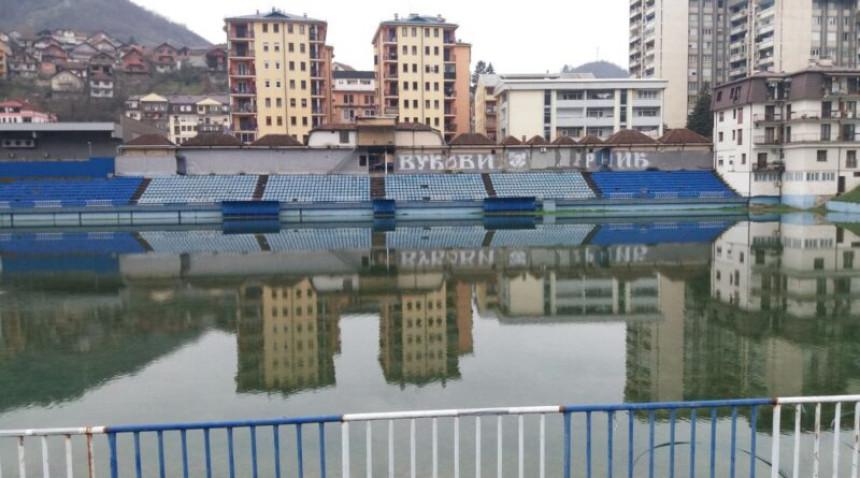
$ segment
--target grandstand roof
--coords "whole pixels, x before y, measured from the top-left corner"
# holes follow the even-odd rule
[[[576,145],[578,144],[575,139],[565,135],[562,135],[555,139],[552,143],[554,145]]]
[[[671,144],[675,145],[688,144],[710,144],[711,140],[706,137],[686,128],[679,128],[677,129],[668,130],[658,141],[663,144]]]
[[[165,136],[157,134],[144,134],[133,139],[125,143],[124,146],[129,147],[148,147],[152,146],[171,147],[175,147],[175,144],[168,140]]]
[[[616,145],[629,145],[634,144],[638,145],[655,144],[658,142],[650,137],[639,131],[626,129],[627,130],[620,130],[609,137],[605,142],[605,144]]]
[[[604,144],[604,141],[602,140],[598,137],[594,135],[586,135],[586,136],[581,139],[580,138],[579,144],[584,145],[595,145]]]
[[[287,134],[269,134],[259,138],[250,145],[252,146],[275,147],[300,147],[305,145],[292,136]]]
[[[485,135],[478,133],[464,133],[453,138],[449,144],[454,146],[471,145],[495,145],[495,143]]]
[[[234,136],[220,133],[203,133],[191,138],[182,145],[186,147],[233,147],[242,146],[242,142]]]
[[[547,145],[548,143],[546,139],[542,136],[538,135],[535,135],[527,141],[526,142],[525,144],[530,145]]]

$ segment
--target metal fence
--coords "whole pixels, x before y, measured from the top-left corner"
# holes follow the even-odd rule
[[[341,476],[433,476],[539,476],[628,476],[686,476],[857,477],[860,440],[860,395],[843,396],[594,405],[551,406],[373,413],[257,420],[0,431],[0,476],[138,476],[254,476]]]

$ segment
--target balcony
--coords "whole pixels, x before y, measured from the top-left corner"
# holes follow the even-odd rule
[[[783,116],[782,112],[775,112],[773,113],[757,114],[753,115],[753,121],[756,123],[774,123],[783,121]]]
[[[785,168],[785,164],[781,161],[776,161],[774,162],[754,162],[752,165],[753,171],[760,172],[782,172]]]
[[[396,107],[389,106],[384,108],[383,113],[386,115],[398,115],[399,113],[399,109],[400,108]]]
[[[254,39],[254,34],[253,30],[247,27],[247,24],[242,26],[233,26],[230,32],[229,38],[231,41],[240,40],[250,40]]]
[[[250,48],[234,48],[229,51],[229,56],[232,58],[246,58],[250,59],[253,58],[253,54]]]
[[[759,135],[754,138],[754,145],[770,145],[775,146],[784,144],[783,138],[777,135]]]
[[[241,67],[242,66],[233,68],[228,72],[231,77],[252,77],[256,76],[255,69],[251,67],[243,67],[245,68]]]
[[[444,79],[447,80],[452,80],[452,81],[456,79],[456,72],[454,71],[446,71],[444,74]]]
[[[236,115],[251,114],[255,114],[257,110],[256,105],[252,103],[237,103],[239,104],[234,104],[231,108],[233,114]]]
[[[256,95],[256,87],[248,87],[236,86],[231,89],[231,94],[238,96],[252,96]]]

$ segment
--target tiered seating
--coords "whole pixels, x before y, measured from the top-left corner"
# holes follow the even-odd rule
[[[144,251],[143,247],[130,232],[69,232],[67,233],[20,233],[0,234],[0,254],[31,255],[103,255],[139,253]]]
[[[330,229],[301,229],[283,230],[278,233],[266,234],[265,237],[272,251],[280,252],[301,251],[355,250],[369,250],[372,244],[371,235],[371,230],[367,228],[332,228]]]
[[[668,222],[641,224],[635,223],[602,225],[590,241],[591,244],[605,246],[631,244],[693,243],[711,243],[725,231],[732,223],[721,221],[710,221],[706,222]]]
[[[388,247],[395,249],[452,249],[456,248],[469,249],[481,248],[487,231],[481,226],[465,226],[463,227],[403,227],[386,233],[386,243]]]
[[[370,200],[370,178],[365,176],[335,175],[303,175],[283,176],[270,176],[262,197],[263,200],[271,200],[283,202],[297,202],[301,203],[318,202],[365,202]]]
[[[525,230],[501,230],[495,231],[491,243],[492,247],[541,247],[564,246],[580,246],[588,236],[595,226],[590,224],[573,224],[569,225],[539,225],[535,229]]]
[[[519,173],[495,173],[489,174],[498,197],[534,197],[538,199],[590,199],[595,198],[595,194],[585,180],[581,173],[573,171],[571,172],[541,172]]]
[[[241,176],[193,176],[171,177],[158,177],[153,179],[139,200],[137,204],[165,204],[214,203],[232,200],[248,201],[252,200],[258,177],[253,175]]]
[[[87,179],[47,180],[29,179],[0,183],[0,207],[76,207],[128,205],[133,194],[141,183],[142,178],[118,178],[102,179]]]
[[[735,197],[735,193],[724,184],[712,171],[646,171],[642,172],[598,172],[591,175],[603,198],[608,199],[714,199]]]
[[[260,251],[260,247],[255,236],[251,234],[226,235],[219,231],[149,231],[141,232],[140,236],[148,243],[154,252],[159,253],[181,254],[186,253],[211,253],[240,254]]]
[[[386,198],[401,201],[421,201],[425,200],[438,201],[467,201],[482,200],[488,197],[480,174],[429,174],[419,175],[401,174],[403,175],[387,175],[385,184]]]

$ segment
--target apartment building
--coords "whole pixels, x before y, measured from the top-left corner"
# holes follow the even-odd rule
[[[458,26],[447,22],[442,16],[426,16],[411,14],[404,18],[397,16],[392,20],[380,23],[373,38],[375,68],[378,81],[377,92],[382,114],[396,116],[400,122],[423,123],[441,132],[448,141],[457,135],[469,132],[471,127],[470,73],[471,45],[457,41],[456,33]]]
[[[579,138],[589,135],[605,139],[618,131],[628,129],[640,131],[654,138],[662,136],[664,123],[663,104],[666,81],[653,79],[598,79],[589,74],[560,73],[556,74],[533,74],[499,75],[492,95],[497,99],[493,108],[497,111],[496,138],[511,136],[528,139],[538,134],[551,142],[561,136]],[[476,124],[490,122],[490,117],[486,115],[487,103],[484,99],[484,120],[476,120]],[[477,112],[481,105],[476,105]]]
[[[165,96],[150,94],[142,97],[132,96],[126,102],[125,116],[130,118],[153,126],[164,132],[168,139],[175,144],[182,144],[201,133],[222,133],[230,129],[230,118],[229,97],[223,96],[180,95]]]
[[[274,10],[269,13],[226,18],[228,42],[228,74],[231,102],[231,124],[234,134],[244,142],[251,142],[260,137],[270,134],[288,134],[300,141],[305,141],[311,129],[331,121],[331,63],[334,49],[326,44],[327,22]]]
[[[353,123],[356,117],[363,116],[373,116],[377,114],[377,104],[376,99],[377,87],[374,71],[336,70],[332,72],[332,122],[337,123]]]
[[[860,71],[836,69],[807,69],[795,73],[781,74],[766,73],[724,84],[715,90],[713,104],[715,119],[715,169],[739,193],[757,200],[779,201],[798,207],[810,207],[830,197],[849,191],[860,184],[860,170],[857,165],[857,155],[860,148],[860,116],[857,105],[860,100]]]
[[[668,81],[666,96],[667,123],[670,128],[682,127],[702,90],[758,72],[783,72],[798,71],[816,63],[852,68],[858,66],[858,2],[854,0],[695,0],[681,2],[668,0],[630,0],[629,70],[632,76],[639,78],[661,78]]]
[[[500,83],[500,79],[499,75],[493,74],[483,74],[478,77],[478,81],[474,93],[474,122],[475,132],[486,136],[495,142],[501,139],[497,137],[497,100],[494,94],[494,89]]]

